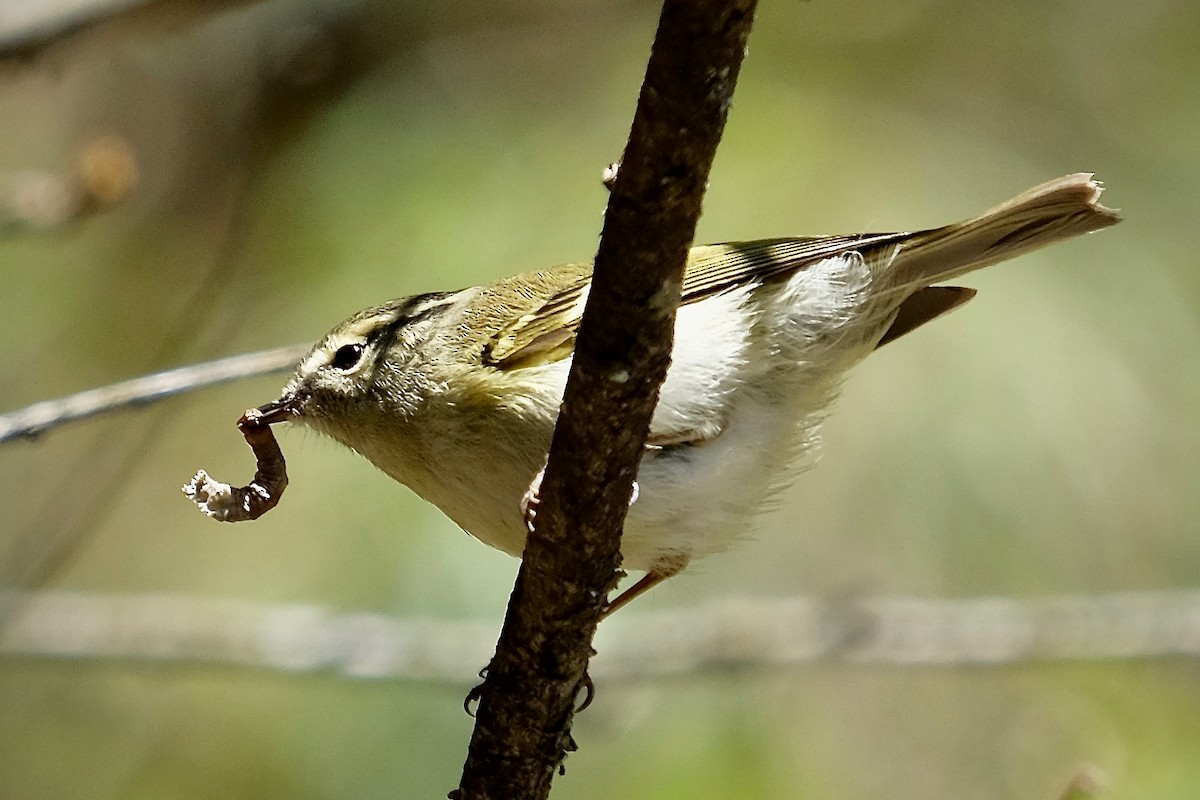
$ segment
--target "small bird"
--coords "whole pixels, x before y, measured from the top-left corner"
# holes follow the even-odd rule
[[[690,252],[676,322],[672,361],[656,406],[621,544],[623,566],[647,574],[609,607],[611,611],[690,563],[732,545],[771,496],[790,483],[819,443],[819,429],[847,371],[872,351],[968,301],[976,292],[966,287],[933,285],[1054,242],[1114,225],[1121,217],[1099,203],[1101,185],[1083,172],[1042,184],[975,218],[934,229],[912,232],[785,238],[694,247]],[[521,556],[527,532],[528,497],[545,464],[591,279],[591,264],[573,263],[503,279],[489,285],[401,298],[360,311],[332,329],[304,358],[279,399],[259,408],[264,422],[296,421],[337,439],[436,506],[472,536],[511,555]]]

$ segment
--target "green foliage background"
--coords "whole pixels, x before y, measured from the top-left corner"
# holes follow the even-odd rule
[[[1178,588],[1200,583],[1200,245],[1200,162],[1194,153],[1200,113],[1200,5],[1184,0],[1131,3],[763,2],[707,199],[701,241],[926,227],[973,214],[1035,183],[1075,170],[1095,170],[1128,218],[1121,226],[969,277],[981,294],[968,308],[877,354],[853,375],[826,430],[826,455],[736,551],[701,563],[637,605],[682,608],[723,596],[869,593],[956,597]],[[181,363],[317,337],[347,314],[388,297],[465,285],[593,253],[606,197],[599,173],[623,148],[658,9],[650,2],[532,3],[337,5],[381,23],[357,37],[402,44],[359,69],[319,102],[257,92],[252,78],[272,27],[334,13],[320,4],[256,3],[178,25],[95,32],[0,70],[0,172],[63,167],[86,135],[115,130],[138,154],[139,186],[126,204],[69,225],[0,232],[0,410]],[[651,682],[605,683],[574,731],[581,748],[555,786],[557,798],[879,797],[1054,798],[1080,763],[1095,764],[1111,781],[1107,797],[1192,800],[1200,790],[1200,681],[1194,661],[955,669],[831,666],[702,674]],[[119,593],[174,592],[499,623],[517,563],[463,536],[443,517],[331,442],[284,430],[292,487],[278,510],[252,525],[219,526],[190,509],[177,488],[199,466],[236,480],[251,469],[233,422],[245,407],[273,399],[283,380],[262,378],[0,448],[0,566],[7,584]],[[463,664],[460,686],[182,667],[0,660],[0,798],[363,798],[439,796],[456,784],[471,726],[459,703],[481,664]]]

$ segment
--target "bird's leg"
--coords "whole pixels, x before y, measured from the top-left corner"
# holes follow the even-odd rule
[[[603,618],[647,591],[659,583],[676,574],[686,566],[686,560],[661,562],[604,608]],[[538,508],[540,504],[540,489],[545,473],[544,465],[535,476],[520,501],[520,508],[527,530],[533,532]],[[636,503],[640,495],[640,487],[636,479],[632,485],[632,490],[629,505]],[[584,702],[584,708],[590,701],[590,697]],[[660,449],[655,445],[647,449]],[[468,697],[469,701],[474,698]]]
[[[655,586],[680,572],[686,565],[686,560],[661,563],[657,565],[612,601],[607,604],[603,612],[603,618],[607,618],[614,612],[648,591]]]
[[[663,581],[669,576],[658,574],[654,572],[648,572],[641,578],[612,601],[606,605],[603,612],[605,619],[614,612]]]

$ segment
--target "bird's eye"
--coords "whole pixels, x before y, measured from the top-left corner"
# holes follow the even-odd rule
[[[342,345],[334,354],[330,364],[334,369],[343,370],[348,370],[356,366],[359,362],[364,351],[364,346],[359,343]]]

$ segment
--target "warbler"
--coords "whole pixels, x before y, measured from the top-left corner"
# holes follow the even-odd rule
[[[970,300],[973,289],[936,284],[1054,242],[1116,224],[1121,217],[1098,202],[1102,186],[1088,173],[1050,180],[972,219],[929,230],[760,240],[694,247],[690,252],[677,316],[672,359],[652,421],[621,543],[623,565],[647,574],[613,605],[620,605],[699,558],[725,549],[745,532],[749,520],[812,459],[821,424],[848,370],[872,351]],[[502,551],[520,557],[527,533],[530,493],[544,467],[591,278],[591,264],[573,263],[503,279],[488,285],[400,298],[360,311],[336,326],[310,350],[278,399],[259,408],[265,422],[293,421],[330,435],[436,506],[469,534]]]

